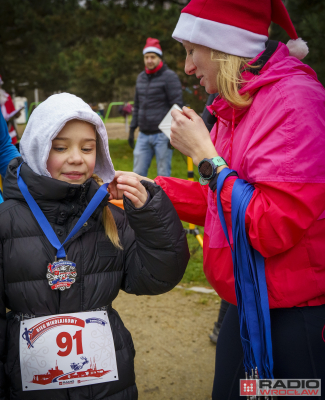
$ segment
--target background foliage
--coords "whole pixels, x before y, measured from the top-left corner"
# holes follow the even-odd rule
[[[185,53],[181,44],[171,38],[171,34],[177,22],[181,8],[178,4],[170,3],[167,8],[163,2],[153,1],[141,5],[136,1],[105,1],[95,0],[82,2],[75,0],[0,0],[0,12],[2,23],[0,34],[0,47],[1,73],[9,91],[13,85],[18,95],[28,88],[18,84],[29,81],[29,88],[39,87],[48,95],[56,91],[68,91],[80,96],[87,102],[103,102],[113,100],[125,100],[121,88],[134,86],[137,74],[143,69],[143,59],[142,52],[147,36],[159,38],[164,54],[164,58],[170,68],[178,73],[184,86],[189,87],[185,95],[185,103],[193,103],[193,97],[198,102],[202,112],[206,96],[204,90],[192,88],[193,84],[197,84],[197,80],[186,76],[183,71]]]
[[[185,0],[165,2],[161,0],[93,0],[0,0],[1,27],[0,32],[0,71],[9,92],[13,86],[18,94],[23,94],[27,89],[40,88],[44,91],[46,96],[58,91],[68,91],[78,95],[88,102],[102,102],[114,100],[129,100],[131,91],[123,90],[134,86],[136,76],[143,68],[142,49],[148,36],[159,38],[164,52],[164,57],[169,67],[177,72],[183,84],[185,103],[201,113],[207,97],[203,89],[192,87],[198,84],[196,77],[187,77],[183,71],[185,53],[180,43],[172,39],[171,35],[175,27]],[[310,53],[305,59],[316,71],[322,83],[325,84],[325,68],[324,64],[325,44],[324,36],[325,0],[284,0],[299,35],[308,42]],[[271,37],[285,42],[289,39],[284,31],[273,24]],[[27,81],[29,86],[19,86]]]
[[[324,60],[325,50],[325,0],[286,0],[286,5],[298,35],[300,37],[308,43],[309,53],[303,61],[311,66],[316,72],[320,81],[325,85],[325,64]],[[275,24],[272,24],[272,31],[271,38],[274,39],[279,40],[285,43],[290,39],[284,30]]]

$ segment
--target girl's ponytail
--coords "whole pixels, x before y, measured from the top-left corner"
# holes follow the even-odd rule
[[[122,245],[121,245],[116,224],[113,216],[108,206],[105,206],[103,210],[102,217],[102,222],[107,236],[111,241],[115,247],[119,249],[123,249]],[[92,177],[97,183],[100,186],[104,184],[103,180],[98,176],[95,174],[93,174]]]

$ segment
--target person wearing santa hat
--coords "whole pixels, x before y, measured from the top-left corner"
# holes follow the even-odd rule
[[[134,172],[140,175],[147,176],[148,171],[153,157],[156,155],[158,175],[166,176],[170,176],[171,172],[171,163],[173,151],[169,145],[169,141],[166,135],[160,131],[158,126],[171,107],[175,104],[183,106],[181,83],[176,73],[170,70],[162,60],[162,51],[159,40],[154,38],[149,37],[143,50],[145,70],[139,74],[137,79],[132,120],[130,125],[129,142],[130,146],[134,149]],[[140,131],[135,148],[134,147],[134,132],[138,126]]]
[[[18,112],[12,119],[10,116],[11,113],[15,111],[15,107],[12,100],[11,96],[4,90],[1,87],[4,83],[0,74],[0,103],[1,111],[7,123],[8,127],[9,134],[11,138],[12,144],[16,144],[17,142],[17,133],[14,125],[13,118],[18,118],[20,114]]]
[[[182,43],[186,50],[185,73],[197,77],[208,93],[220,93],[208,110],[216,122],[210,134],[202,120],[194,111],[184,107],[182,111],[172,111],[171,144],[185,155],[190,156],[198,167],[202,183],[158,176],[154,181],[161,186],[172,201],[181,220],[204,226],[203,268],[208,280],[222,298],[231,303],[223,321],[217,344],[213,400],[239,399],[239,380],[245,378],[235,284],[232,256],[218,213],[216,188],[219,175],[226,168],[233,170],[224,182],[220,195],[220,203],[230,235],[232,222],[232,196],[235,183],[248,186],[253,193],[245,212],[245,231],[250,245],[263,256],[270,320],[273,355],[273,377],[279,379],[320,379],[325,382],[325,114],[325,90],[310,67],[300,61],[308,52],[307,45],[297,34],[282,0],[191,0],[182,12],[172,37]],[[268,30],[272,20],[284,28],[291,38],[287,45],[268,39]]]

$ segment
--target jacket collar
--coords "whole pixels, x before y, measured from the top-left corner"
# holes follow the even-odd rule
[[[149,75],[153,74],[159,71],[163,66],[164,65],[162,59],[159,64],[153,69],[147,69],[149,68],[145,67],[145,72]]]
[[[58,202],[66,200],[74,202],[84,198],[84,200],[88,203],[99,188],[98,184],[91,178],[81,185],[72,184],[36,174],[31,169],[25,162],[21,168],[21,176],[26,184],[31,195],[37,202],[50,201]],[[4,185],[3,195],[5,199],[13,199],[23,201],[25,200],[17,184],[17,168],[23,161],[22,157],[19,157],[12,160],[9,164]]]
[[[164,62],[162,66],[157,72],[156,72],[152,74],[147,74],[145,70],[144,72],[145,76],[148,76],[146,77],[151,78],[159,76],[167,69],[167,66]]]
[[[309,75],[317,80],[316,73],[308,66],[297,59],[289,56],[289,50],[287,46],[280,42],[269,41],[266,50],[260,54],[248,63],[253,66],[261,66],[258,68],[251,68],[247,69],[242,73],[242,77],[245,82],[239,92],[241,94],[248,92],[253,96],[263,87],[276,82],[293,75]],[[207,107],[211,114],[220,117],[225,120],[231,121],[233,116],[233,107],[218,95],[211,106]],[[235,116],[235,123],[238,124],[250,107],[240,109],[236,109]]]

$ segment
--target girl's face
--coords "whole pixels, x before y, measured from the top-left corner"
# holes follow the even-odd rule
[[[86,122],[77,120],[73,120],[68,122],[53,141],[47,162],[47,168],[52,178],[74,184],[81,184],[91,177],[95,168],[96,158],[96,135],[94,126]]]
[[[185,64],[185,73],[189,75],[195,74],[198,79],[200,79],[200,85],[205,87],[206,92],[210,94],[217,93],[218,91],[216,83],[216,80],[218,72],[218,68],[219,62],[211,60],[211,49],[207,47],[200,45],[194,44],[187,41],[183,41],[183,45],[185,48],[187,54]]]

